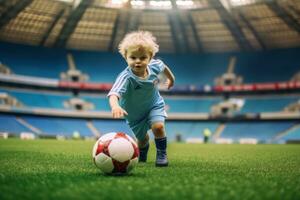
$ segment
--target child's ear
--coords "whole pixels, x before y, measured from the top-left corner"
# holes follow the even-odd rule
[[[150,61],[153,57],[153,54],[154,53],[150,52]]]

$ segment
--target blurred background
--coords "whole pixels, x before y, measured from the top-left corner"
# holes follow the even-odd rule
[[[117,46],[126,33],[137,30],[152,31],[160,46],[160,51],[156,56],[172,69],[176,77],[176,84],[172,90],[167,91],[164,87],[160,86],[161,93],[165,99],[168,116],[166,126],[167,134],[170,141],[193,143],[238,143],[247,144],[270,143],[300,143],[300,0],[133,0],[0,0],[0,134],[1,138],[18,137],[25,139],[45,138],[62,139],[95,139],[105,133],[122,131],[131,134],[130,130],[124,121],[112,119],[106,95],[118,74],[126,67],[126,63],[117,51]]]

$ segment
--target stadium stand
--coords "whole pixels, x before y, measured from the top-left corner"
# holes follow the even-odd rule
[[[25,80],[28,75],[39,78],[52,78],[50,79],[39,79],[37,83],[45,81],[53,87],[58,87],[61,72],[67,72],[69,65],[65,56],[71,52],[77,69],[88,75],[90,83],[112,83],[118,74],[126,65],[121,56],[115,53],[78,51],[69,51],[60,49],[54,51],[43,48],[4,43],[0,43],[0,50],[5,50],[0,56],[0,61],[10,68],[17,75],[26,75],[17,77]],[[217,104],[230,96],[222,96],[222,92],[218,96],[204,97],[190,97],[183,95],[176,96],[176,92],[190,90],[191,95],[194,89],[205,90],[208,85],[213,86],[215,78],[225,73],[228,66],[228,62],[232,55],[228,53],[221,54],[181,55],[161,54],[157,56],[172,68],[177,77],[176,83],[178,87],[173,96],[166,96],[165,98],[168,114],[177,113],[181,114],[190,113],[194,114],[203,113],[207,115],[201,120],[208,119],[213,105]],[[214,138],[232,138],[236,143],[239,139],[255,137],[261,142],[267,142],[278,133],[286,130],[296,122],[259,122],[227,123],[221,124],[217,122],[178,121],[178,115],[173,120],[167,123],[167,131],[171,140],[175,140],[179,134],[184,141],[193,138],[202,137],[202,132],[206,127],[218,135]],[[271,52],[234,53],[237,59],[235,73],[243,78],[244,84],[283,81],[289,81],[298,71],[297,61],[299,49],[290,49],[288,50],[275,50]],[[131,133],[124,121],[102,120],[98,119],[92,120],[73,118],[23,116],[18,120],[11,116],[3,114],[1,121],[16,124],[24,129],[11,129],[11,132],[16,132],[40,130],[42,134],[55,135],[62,134],[70,138],[73,133],[78,131],[83,136],[95,136],[102,133],[118,130]],[[91,111],[99,111],[110,112],[105,94],[89,94],[80,92],[81,85],[76,90],[71,89],[66,92],[62,89],[58,92],[46,92],[42,90],[35,91],[34,89],[28,90],[0,88],[0,92],[5,92],[18,99],[26,107],[27,113],[32,108],[38,107],[47,109],[51,108],[65,110],[64,102],[69,100],[73,97],[77,97],[91,103],[96,107]],[[245,104],[238,113],[242,114],[266,112],[280,112],[288,105],[295,102],[299,99],[299,94],[288,95],[256,97],[245,96],[240,98],[245,99]],[[280,70],[283,65],[287,72],[283,77]],[[0,131],[10,131],[2,127]],[[194,84],[193,88],[187,85]],[[35,53],[35,59],[31,56]],[[33,79],[29,77],[28,81]]]
[[[18,100],[24,104],[24,106],[31,107],[38,107],[53,108],[57,108],[64,109],[63,102],[71,98],[71,94],[55,94],[47,92],[33,92],[23,91],[5,90],[1,89],[0,91],[6,92],[18,99]]]
[[[103,111],[110,111],[109,105],[107,99],[107,97],[102,95],[103,96],[96,95],[90,96],[92,95],[79,95],[79,97],[85,100],[94,104],[95,106],[94,110]]]
[[[291,103],[292,103],[296,102],[299,98],[299,96],[275,96],[275,97],[255,98],[247,98],[245,99],[245,103],[241,111],[239,112],[243,113],[256,112],[256,113],[261,112],[277,112],[281,111],[287,106]]]
[[[181,99],[176,98],[172,99],[173,98],[165,98],[165,102],[167,107],[167,111],[170,113],[175,112],[189,112],[194,113],[203,112],[207,113],[211,111],[210,110],[211,106],[221,100],[217,98],[215,99],[205,99],[201,98],[195,99],[187,99],[179,98]]]
[[[45,48],[28,46],[22,45],[18,45],[6,43],[1,43],[0,48],[0,61],[4,64],[10,67],[11,70],[16,74],[32,76],[52,78],[58,78],[61,71],[66,71],[68,66],[66,56],[65,50],[59,49],[54,50]]]
[[[294,129],[290,130],[287,134],[280,138],[279,139],[280,141],[295,140],[299,140],[300,136],[300,126],[298,123],[297,125]]]
[[[214,122],[170,122],[166,123],[166,131],[168,135],[168,138],[173,141],[175,140],[177,135],[181,135],[181,139],[184,141],[185,141],[190,138],[202,138],[203,136],[203,130],[208,128],[209,129],[214,133],[218,125],[218,123]]]
[[[30,132],[30,129],[29,129],[25,127],[16,120],[16,116],[12,115],[9,115],[0,113],[0,132],[6,132],[14,134],[20,134],[22,132]]]
[[[41,130],[44,135],[61,135],[69,137],[72,137],[74,132],[79,132],[82,137],[87,136],[92,138],[93,134],[86,124],[86,120],[82,119],[59,118],[57,118],[37,117],[33,116],[21,116],[24,120],[40,130]]]
[[[275,50],[267,52],[239,53],[234,54],[237,57],[235,73],[243,77],[245,83],[265,82],[288,81],[299,71],[298,61],[299,49],[289,49],[287,50]],[[4,64],[8,65],[16,74],[54,78],[58,79],[61,72],[67,71],[68,67],[67,58],[67,50],[58,49],[54,51],[46,48],[28,46],[5,43],[2,42],[0,46],[0,61]],[[215,77],[219,76],[225,72],[230,58],[233,54],[223,53],[224,54],[183,55],[161,54],[156,58],[163,58],[163,61],[173,69],[175,74],[180,75],[176,83],[179,84],[190,84],[203,85],[208,84],[212,85]],[[119,72],[127,66],[120,55],[116,53],[75,51],[70,51],[73,55],[77,68],[83,72],[88,74],[91,82],[113,82]],[[282,73],[282,67],[285,67],[285,73]],[[50,71],[45,69],[51,69]]]
[[[259,142],[264,143],[269,143],[272,137],[273,137],[277,134],[285,130],[286,130],[295,124],[295,122],[256,122],[254,123],[227,123],[226,127],[220,136],[222,138],[230,138],[236,141],[237,141],[242,138],[254,138],[258,139]]]
[[[286,81],[291,79],[299,70],[299,49],[287,49],[283,50],[277,50],[265,52],[258,53],[240,54],[237,59],[237,64],[235,72],[243,77],[245,83],[252,83],[273,82]],[[284,73],[282,72],[284,67]]]

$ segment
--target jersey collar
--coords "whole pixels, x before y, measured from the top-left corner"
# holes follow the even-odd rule
[[[135,78],[143,81],[148,80],[151,74],[150,73],[150,69],[148,65],[146,69],[148,73],[148,74],[146,78],[144,78],[144,79],[140,77],[135,75],[132,71],[130,67],[128,66],[129,71],[131,75]]]

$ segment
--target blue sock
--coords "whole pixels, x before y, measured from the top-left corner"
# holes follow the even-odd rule
[[[140,148],[139,147],[140,153],[139,158],[139,162],[146,162],[147,160],[147,156],[149,148],[149,141],[144,147]]]
[[[164,151],[166,151],[167,143],[167,138],[165,137],[161,138],[155,138],[155,142],[157,150]]]

